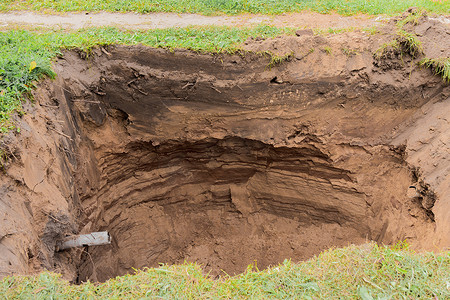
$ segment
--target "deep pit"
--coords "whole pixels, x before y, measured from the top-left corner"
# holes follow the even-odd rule
[[[104,280],[113,275],[131,273],[133,267],[157,266],[159,262],[181,263],[185,260],[200,262],[211,275],[242,273],[255,260],[260,268],[279,263],[288,258],[299,260],[307,259],[332,246],[345,246],[350,243],[359,244],[367,240],[389,243],[403,237],[386,234],[387,225],[399,226],[395,220],[389,221],[374,213],[370,206],[375,199],[365,194],[366,189],[357,181],[360,175],[334,166],[330,157],[312,144],[305,143],[294,148],[278,147],[247,139],[231,137],[219,140],[211,139],[190,143],[171,142],[154,147],[148,143],[133,143],[126,146],[126,152],[110,153],[100,161],[102,173],[107,179],[90,201],[96,201],[88,207],[99,207],[93,204],[101,202],[101,210],[94,210],[94,228],[109,231],[114,238],[112,246],[94,247],[88,251],[94,263],[86,256],[80,272],[81,280],[86,280],[95,271],[95,280]],[[405,191],[410,181],[409,173],[402,168],[401,160],[394,155],[390,157],[389,151],[383,151],[367,162],[368,154],[356,155],[354,163],[366,170],[371,170],[377,174],[386,172],[382,179],[368,179],[373,185],[380,185],[388,180],[397,182],[386,191],[376,190],[378,198],[394,194],[393,190]],[[342,151],[350,151],[344,145]],[[384,165],[376,166],[383,160]]]
[[[211,276],[242,273],[255,260],[260,269],[290,259],[297,261],[307,259],[328,248],[364,243],[370,239],[384,245],[407,239],[418,249],[446,246],[447,203],[441,197],[446,197],[448,172],[446,148],[432,143],[448,136],[448,85],[422,67],[410,69],[414,58],[402,57],[404,65],[380,63],[372,57],[373,49],[381,42],[358,31],[324,39],[319,36],[291,37],[248,43],[257,50],[295,49],[295,55],[281,65],[267,67],[271,58],[259,54],[231,55],[209,55],[180,50],[173,52],[143,46],[98,48],[88,57],[75,52],[66,52],[55,64],[58,80],[45,82],[35,95],[39,116],[24,116],[21,141],[26,147],[13,152],[19,164],[10,166],[5,182],[10,188],[0,190],[8,197],[21,196],[24,204],[17,204],[12,215],[29,220],[32,236],[21,235],[7,246],[2,239],[0,246],[16,250],[21,255],[6,256],[10,264],[2,269],[28,272],[42,268],[58,270],[74,282],[89,280],[100,281],[141,268],[192,261],[200,263]],[[54,253],[55,247],[66,235],[108,230],[113,240],[111,245],[89,247]],[[430,161],[441,177],[428,177],[427,167],[411,162],[411,148],[424,159],[434,152]],[[357,55],[348,55],[339,51],[351,39],[362,49]],[[335,55],[308,49],[330,47]],[[417,132],[415,123],[428,128]],[[418,190],[411,196],[411,185]]]

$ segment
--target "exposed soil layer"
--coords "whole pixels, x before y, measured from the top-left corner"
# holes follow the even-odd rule
[[[344,246],[350,243],[362,243],[366,239],[390,242],[397,238],[383,231],[389,222],[377,215],[378,220],[371,225],[367,221],[375,215],[369,208],[368,202],[374,201],[363,192],[351,171],[334,166],[328,154],[315,147],[314,143],[305,143],[296,147],[275,147],[253,140],[232,137],[221,139],[209,139],[196,142],[168,142],[155,147],[147,142],[133,142],[117,153],[108,151],[99,159],[104,180],[95,196],[86,202],[92,212],[90,219],[96,220],[95,228],[108,229],[116,239],[112,247],[98,247],[89,252],[95,262],[97,279],[104,280],[106,274],[122,274],[134,267],[154,266],[159,262],[181,263],[185,260],[198,261],[214,274],[222,270],[230,274],[240,273],[255,259],[262,268],[288,258],[305,259],[331,246]],[[353,158],[361,164],[360,168],[380,172],[393,167],[386,178],[405,177],[395,185],[400,190],[406,190],[410,180],[408,172],[401,169],[401,164],[382,149],[371,162],[358,161],[363,157],[367,158],[368,154],[355,150],[361,157]],[[92,273],[92,263],[87,259],[87,270],[81,268],[81,275]],[[370,183],[381,184],[384,180],[368,179]],[[387,192],[376,191],[379,196],[388,196]],[[345,145],[338,150],[349,151]],[[381,167],[375,165],[381,161],[385,164]],[[99,205],[104,208],[100,211],[95,208]]]
[[[138,46],[95,49],[88,58],[82,53],[68,52],[54,64],[59,79],[44,83],[35,94],[36,104],[21,120],[22,133],[9,142],[11,161],[1,179],[0,193],[5,214],[2,223],[7,230],[0,236],[0,269],[3,274],[32,272],[44,268],[60,271],[73,281],[102,280],[131,272],[136,268],[156,266],[160,263],[199,262],[213,275],[240,273],[255,259],[261,269],[290,258],[296,261],[306,259],[327,248],[372,240],[387,244],[406,239],[417,249],[438,250],[449,246],[449,103],[450,87],[427,69],[416,67],[414,59],[406,55],[375,60],[372,53],[392,36],[354,32],[326,37],[314,36],[286,37],[268,40],[248,40],[247,50],[269,50],[280,55],[293,52],[289,60],[273,67],[267,56],[249,53],[242,55],[208,55],[179,50],[175,52]],[[54,249],[65,235],[108,230],[113,238],[113,244],[54,253]],[[433,33],[420,35],[427,42],[448,36],[448,27],[427,20]],[[427,57],[449,56],[450,48],[424,47]]]

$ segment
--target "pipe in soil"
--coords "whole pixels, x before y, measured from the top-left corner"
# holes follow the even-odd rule
[[[92,233],[73,236],[66,238],[56,250],[59,251],[79,247],[95,246],[106,245],[111,244],[111,238],[107,230],[102,232],[92,232]]]

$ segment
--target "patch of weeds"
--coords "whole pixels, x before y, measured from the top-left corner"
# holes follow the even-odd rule
[[[380,33],[380,31],[378,27],[376,26],[371,26],[373,27],[362,28],[361,30],[365,32],[367,32],[371,35],[374,35]]]
[[[358,54],[360,52],[356,49],[345,48],[341,48],[342,53],[347,56],[350,57]]]
[[[401,241],[396,241],[398,242],[390,246],[390,250],[391,249],[395,251],[408,250],[410,249],[410,246],[406,240],[399,240]]]
[[[270,61],[266,67],[269,70],[274,67],[281,64],[286,61],[290,61],[294,55],[294,53],[293,51],[291,52],[281,56],[275,54],[271,52],[266,52],[266,54],[270,55]]]
[[[8,159],[8,157],[7,153],[4,149],[0,148],[0,170],[5,170],[5,167],[7,163]]]
[[[329,28],[328,31],[329,34],[340,34],[346,32],[352,32],[357,30],[357,28],[355,27],[348,27],[344,28]]]
[[[422,44],[418,39],[416,35],[405,31],[401,29],[397,31],[397,40],[405,51],[410,54],[413,58],[419,56],[423,54],[423,49]]]
[[[327,46],[325,46],[323,50],[327,55],[331,55],[332,54],[332,50],[331,47]]]
[[[344,28],[330,28],[326,29],[318,28],[313,28],[313,31],[314,35],[326,35],[339,34],[347,32],[352,32],[357,30],[357,28],[355,27],[348,27]]]
[[[444,81],[449,82],[450,82],[450,58],[441,58],[435,59],[423,58],[419,63],[420,66],[424,66],[432,69],[435,74],[440,75],[443,79]]]
[[[399,53],[401,48],[399,42],[395,39],[391,41],[383,44],[375,51],[374,56],[377,60],[384,58],[389,54],[387,53]]]

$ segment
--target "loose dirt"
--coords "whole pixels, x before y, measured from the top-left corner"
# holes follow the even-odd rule
[[[37,272],[44,268],[58,271],[74,282],[106,279],[131,272],[136,268],[157,266],[161,263],[200,262],[212,276],[239,273],[256,260],[261,269],[289,258],[295,261],[306,259],[327,248],[372,240],[386,245],[406,239],[417,249],[438,251],[450,246],[449,219],[450,141],[450,86],[428,69],[417,67],[417,60],[406,54],[376,59],[373,54],[378,47],[392,38],[393,24],[388,24],[378,35],[370,35],[357,31],[328,36],[304,35],[263,40],[256,38],[245,42],[248,51],[270,51],[280,55],[291,54],[290,58],[278,65],[270,65],[270,57],[252,52],[230,55],[209,55],[180,50],[174,52],[140,46],[96,48],[87,60],[83,53],[67,52],[55,62],[57,80],[43,82],[35,93],[35,105],[26,104],[27,113],[20,120],[21,134],[8,136],[3,142],[9,150],[11,160],[1,176],[0,195],[2,210],[0,244],[0,274]],[[427,57],[450,56],[448,42],[449,29],[439,21],[421,20],[421,38]],[[66,235],[108,230],[113,238],[112,245],[55,252],[55,247]]]

